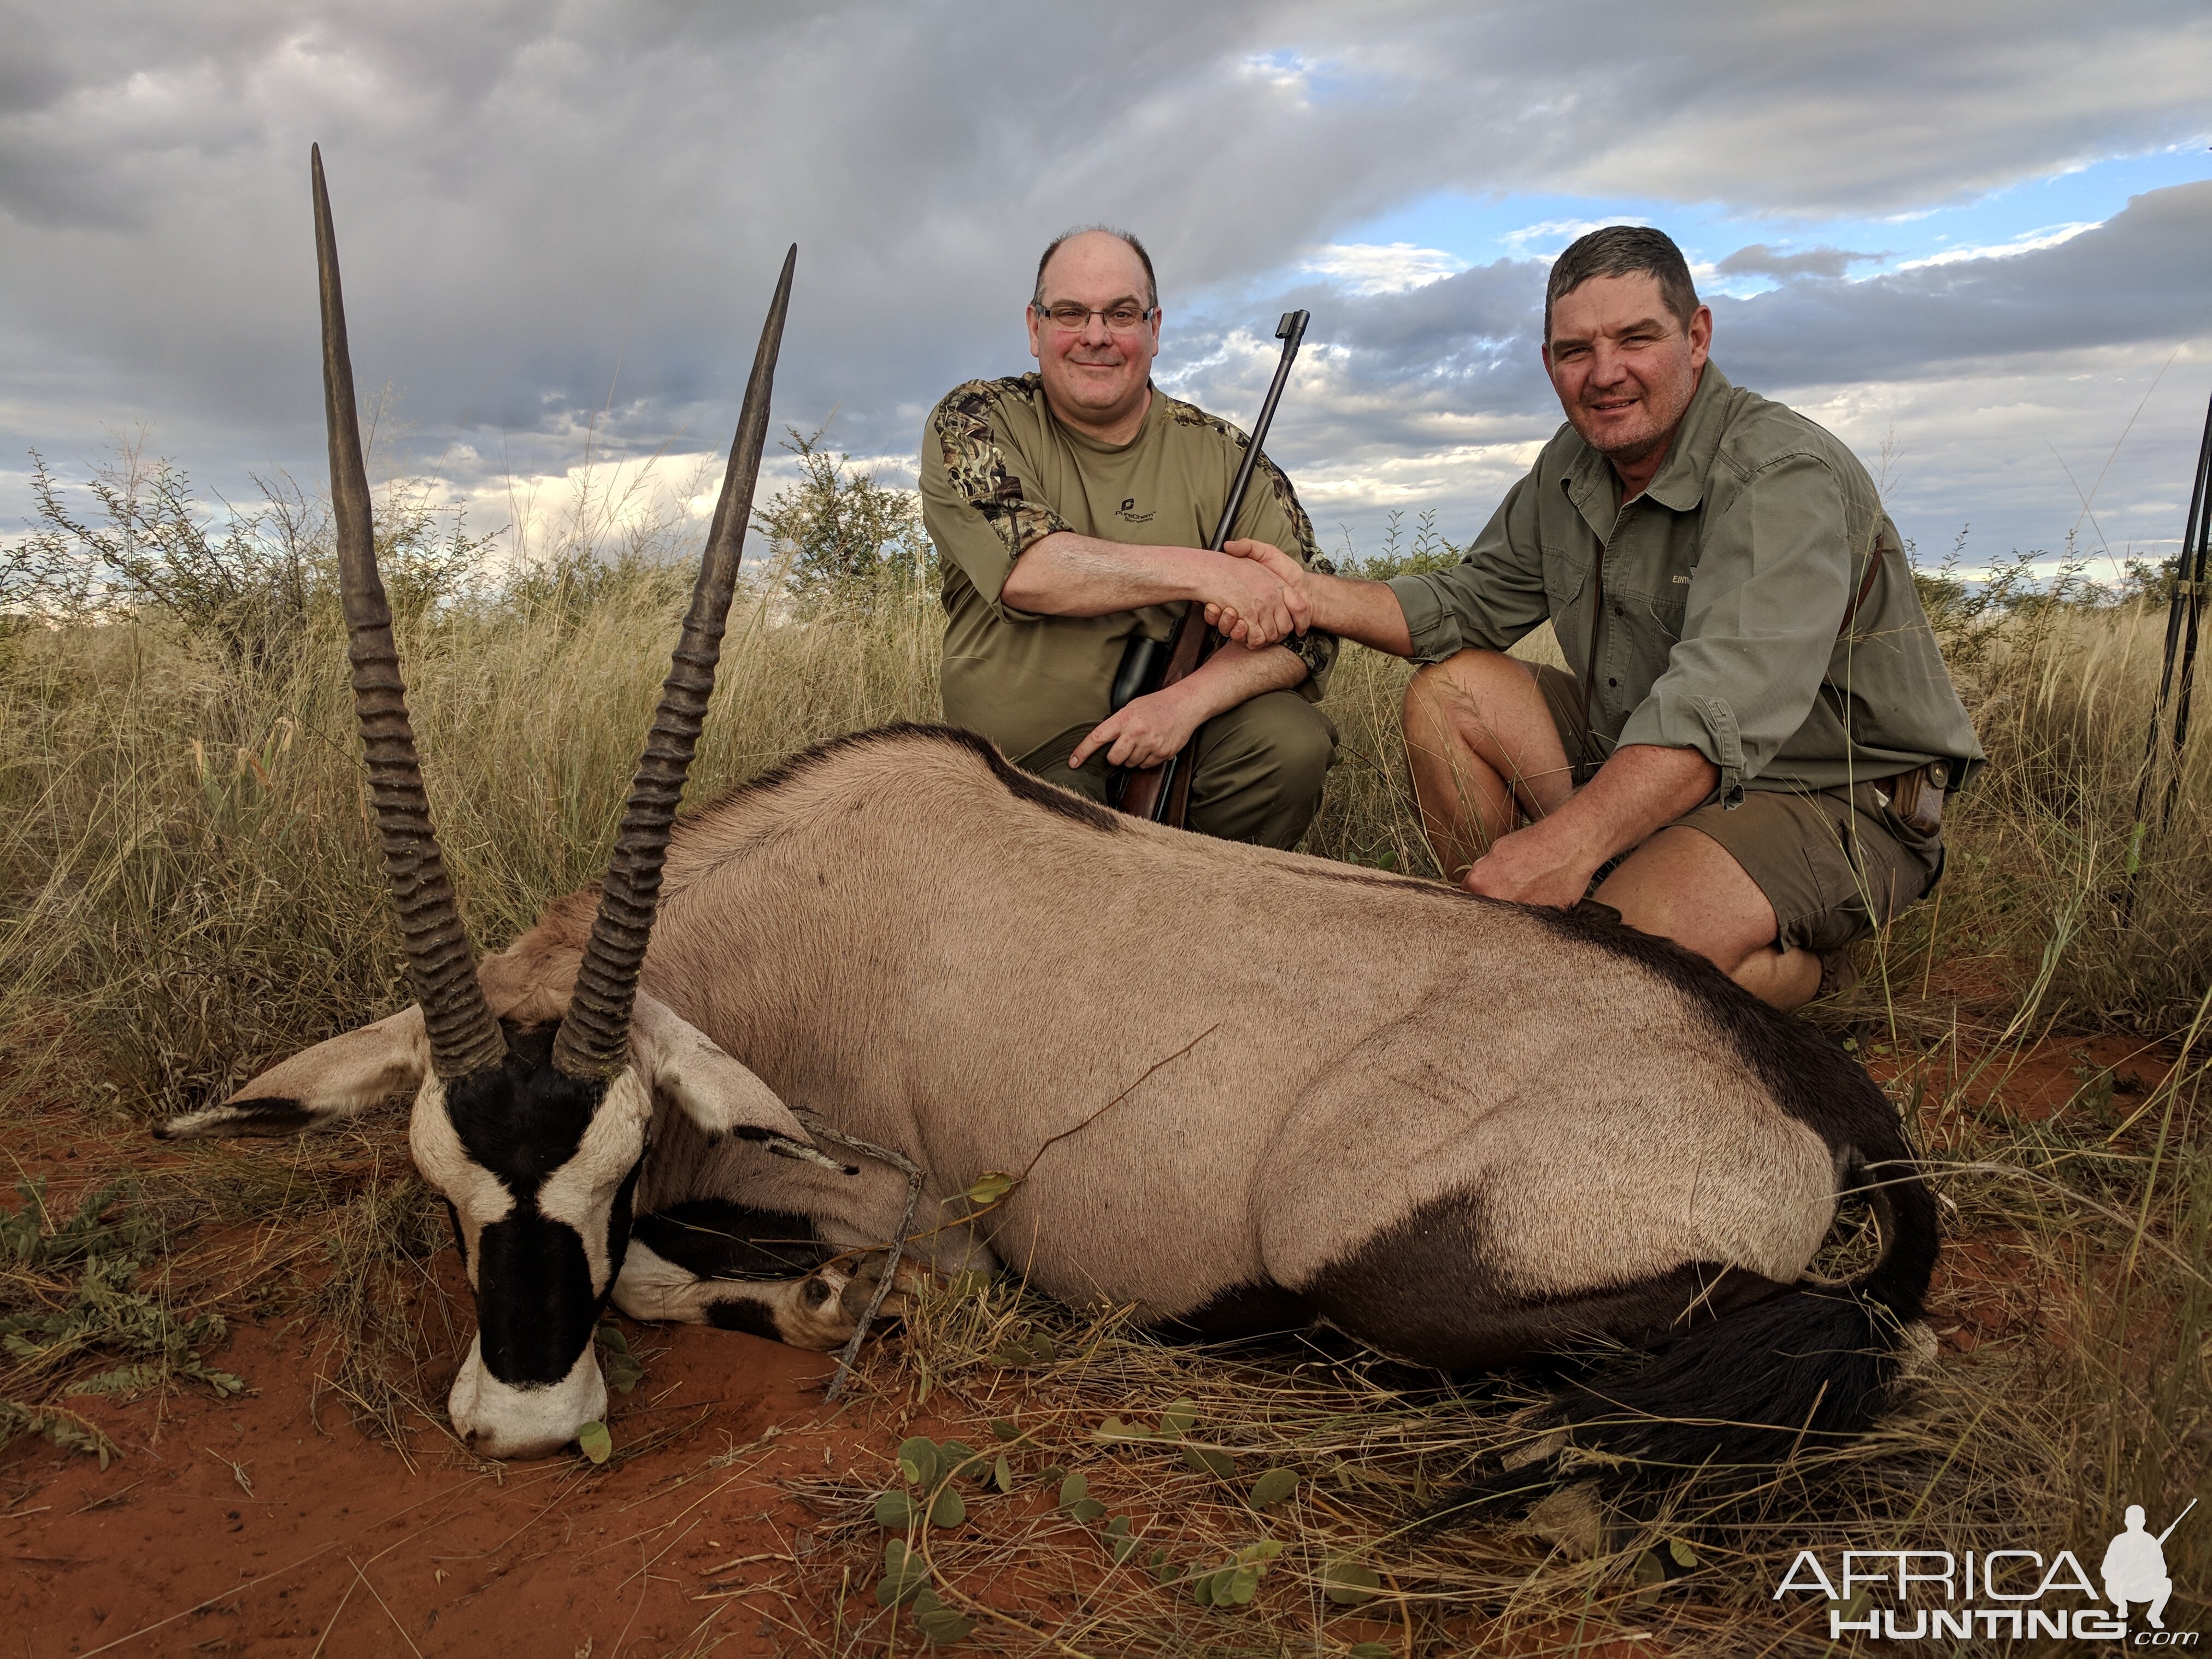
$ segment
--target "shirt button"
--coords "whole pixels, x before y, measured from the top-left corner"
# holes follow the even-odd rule
[[[1618,684],[1617,678],[1608,678],[1607,684],[1609,688],[1617,689]]]
[[[1613,608],[1613,612],[1617,617],[1625,615],[1623,607],[1617,603]]]

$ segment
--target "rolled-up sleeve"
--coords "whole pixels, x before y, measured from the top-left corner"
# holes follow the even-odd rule
[[[1018,460],[994,421],[996,394],[988,383],[969,383],[950,394],[934,409],[924,434],[920,480],[926,526],[942,559],[956,566],[1001,618],[1012,621],[1035,621],[1034,616],[1006,606],[1000,596],[1016,559],[1038,539],[1071,526],[1025,486]]]
[[[1850,563],[1842,489],[1824,459],[1802,453],[1779,457],[1742,483],[1726,503],[1709,503],[1703,545],[1689,586],[1682,634],[1669,653],[1667,668],[1626,722],[1617,743],[1694,749],[1721,772],[1719,797],[1729,805],[1804,722],[1821,685],[1836,641],[1847,596]]]
[[[1459,562],[1443,570],[1400,575],[1389,582],[1404,612],[1417,662],[1437,662],[1469,647],[1502,652],[1543,623],[1549,616],[1543,577],[1534,475],[1517,481]]]

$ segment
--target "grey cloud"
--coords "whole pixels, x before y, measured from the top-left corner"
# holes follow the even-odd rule
[[[1765,244],[1751,244],[1721,259],[1714,269],[1726,276],[1765,276],[1783,280],[1808,276],[1837,278],[1844,276],[1851,264],[1887,258],[1887,253],[1856,252],[1825,246],[1794,253],[1781,252]]]
[[[1583,8],[1563,55],[1557,10],[1413,1],[1391,7],[1136,0],[1102,11],[1018,5],[532,6],[520,0],[216,0],[186,8],[86,0],[0,12],[0,209],[10,254],[0,326],[0,443],[88,455],[106,427],[152,421],[157,442],[222,483],[273,459],[313,476],[319,437],[304,157],[319,137],[331,173],[361,379],[394,381],[424,451],[465,441],[489,473],[569,460],[587,422],[601,444],[712,447],[726,441],[759,310],[785,241],[801,242],[800,279],[779,383],[778,416],[811,427],[836,408],[836,441],[864,453],[910,450],[924,409],[955,380],[1024,367],[1018,316],[1036,248],[1071,222],[1103,217],[1136,228],[1160,261],[1179,364],[1199,366],[1225,331],[1176,296],[1238,289],[1379,210],[1434,190],[1630,191],[1807,214],[1917,207],[2197,131],[2212,15],[2175,0],[2112,15],[2052,0],[1942,7],[1878,0],[1850,15],[1735,0],[1702,8],[1696,28],[1637,0]],[[1503,261],[1407,293],[1315,303],[1331,402],[1285,412],[1284,438],[1316,457],[1549,427],[1528,319],[1531,267]],[[1796,374],[1853,312],[1816,275],[1790,284],[1794,301],[1844,307],[1792,331],[1743,313],[1744,353]],[[1242,372],[1189,368],[1194,390],[1240,398]]]
[[[2144,420],[2136,411],[2174,348],[2212,341],[2212,309],[2197,274],[2212,266],[2212,182],[2141,195],[2105,224],[2050,249],[1888,273],[1855,283],[1810,275],[1752,299],[1716,298],[1713,356],[1735,382],[1794,403],[1810,398],[1820,418],[1842,425],[1876,469],[1884,440],[1899,428],[1911,456],[1892,492],[1907,532],[1935,546],[1970,520],[2001,553],[2013,543],[2055,547],[2078,518],[2086,545],[2163,543],[2176,532],[2181,509],[2172,491],[2193,453],[2201,386],[2185,392],[2179,374]],[[1295,292],[1253,304],[1255,317],[1303,301],[1316,312],[1310,337],[1337,356],[1287,400],[1272,448],[1297,477],[1444,452],[1457,445],[1538,441],[1557,428],[1561,416],[1538,358],[1544,266],[1534,261],[1499,261],[1410,292],[1364,297]],[[1266,375],[1252,358],[1215,362],[1226,331],[1215,326],[1189,344],[1187,392],[1235,416],[1255,407]],[[1435,495],[1455,537],[1476,528],[1514,472],[1495,469],[1438,483]],[[2080,505],[2124,432],[2127,459],[2108,478],[2092,520]],[[1371,533],[1376,514],[1355,514]]]
[[[2137,197],[2105,224],[2051,248],[1891,272],[1860,282],[1803,281],[1749,300],[1716,300],[1716,352],[1756,384],[1795,386],[1845,380],[1914,380],[2024,355],[2201,337],[2212,317],[2201,273],[2212,267],[2212,181],[2177,186]]]

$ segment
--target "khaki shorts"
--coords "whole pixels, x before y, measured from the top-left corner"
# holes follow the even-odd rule
[[[1915,830],[1890,809],[1885,780],[1818,791],[1747,790],[1738,807],[1706,804],[1673,822],[1710,836],[1730,854],[1768,898],[1778,920],[1778,944],[1827,956],[1868,935],[1932,889],[1944,861],[1941,837]],[[1533,666],[1578,787],[1592,776],[1610,750],[1588,729],[1581,684],[1559,668]]]

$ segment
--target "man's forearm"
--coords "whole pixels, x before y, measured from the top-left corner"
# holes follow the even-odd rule
[[[1014,563],[1000,592],[1005,605],[1031,614],[1070,617],[1094,617],[1200,597],[1208,562],[1225,556],[1206,550],[1122,544],[1061,531],[1042,538],[1026,550]]]
[[[1400,657],[1410,657],[1414,650],[1404,611],[1395,592],[1384,582],[1333,576],[1316,572],[1306,574],[1302,584],[1313,611],[1312,626]]]
[[[1593,870],[1616,855],[1638,846],[1662,827],[1695,808],[1710,795],[1719,780],[1718,769],[1697,750],[1638,744],[1619,749],[1568,801],[1531,829],[1577,848]]]
[[[1231,643],[1220,647],[1200,666],[1170,691],[1181,691],[1188,697],[1197,724],[1267,692],[1295,687],[1308,677],[1307,664],[1285,647],[1273,646],[1255,651]]]

